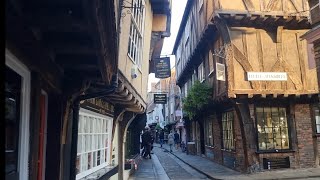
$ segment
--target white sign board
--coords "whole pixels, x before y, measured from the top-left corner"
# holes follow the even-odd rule
[[[287,81],[287,73],[285,72],[247,72],[247,77],[248,81]]]

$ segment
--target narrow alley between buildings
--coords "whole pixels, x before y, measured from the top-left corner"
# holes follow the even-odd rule
[[[170,179],[184,179],[188,180],[193,179],[208,179],[206,175],[200,173],[179,159],[168,151],[167,148],[161,148],[159,144],[155,145],[153,150],[152,159],[144,159],[138,167],[136,172],[128,179],[132,180],[155,179],[167,180]],[[173,152],[181,151],[174,148]]]

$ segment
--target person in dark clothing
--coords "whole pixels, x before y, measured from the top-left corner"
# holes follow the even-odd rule
[[[145,131],[142,135],[142,143],[144,150],[143,148],[142,156],[145,158],[147,158],[148,155],[151,160],[151,153],[150,153],[151,151],[152,137],[149,127],[147,127],[146,126]]]
[[[175,131],[174,136],[174,140],[176,147],[177,150],[179,147],[180,141],[180,137],[178,133],[176,132],[178,131]]]
[[[161,128],[159,135],[159,137],[161,148],[164,143],[164,132]]]

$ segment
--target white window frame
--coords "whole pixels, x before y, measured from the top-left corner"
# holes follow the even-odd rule
[[[30,105],[30,91],[31,77],[29,69],[21,62],[19,61],[17,57],[12,54],[8,49],[5,49],[5,64],[14,71],[22,77],[21,88],[22,89],[21,94],[21,110],[20,114],[21,114],[19,125],[20,125],[19,130],[19,143],[18,148],[19,146],[18,159],[18,167],[17,169],[19,173],[19,179],[29,179],[28,168],[29,145],[29,127]]]
[[[97,146],[97,144],[94,144],[92,140],[94,139],[96,143],[99,139],[90,138],[91,147],[90,150],[86,151],[85,142],[85,138],[78,138],[78,144],[80,140],[81,142],[81,149],[80,151],[78,147],[77,153],[77,157],[80,156],[80,171],[81,172],[76,175],[76,179],[78,180],[87,176],[109,165],[110,164],[111,140],[113,118],[108,116],[97,113],[81,108],[80,107],[79,116],[79,131],[78,136],[89,135],[93,136],[102,135],[107,135],[108,141],[109,141],[107,147],[104,147],[103,143],[101,148],[97,148],[92,146]],[[106,121],[106,126],[108,126],[107,132],[101,133],[103,132],[91,132],[87,133],[83,131],[85,131],[83,124],[80,124],[82,120],[83,117],[87,117],[87,122],[90,117],[94,118],[94,123],[90,123],[90,127],[87,126],[88,129],[89,127],[89,132],[92,125],[94,127],[91,129],[98,129],[96,126],[97,121]],[[91,160],[91,164],[89,165],[92,167],[88,170],[83,170],[83,168],[87,168],[87,165],[83,167],[81,161],[83,160],[87,161],[87,158],[86,158],[89,153],[92,153]],[[100,154],[100,165],[94,167],[94,163],[96,163],[96,160],[95,160],[93,156],[93,152],[96,152],[100,150],[104,150],[104,153]],[[104,159],[105,155],[106,153],[108,156],[106,161],[102,163],[101,160]],[[77,146],[79,147],[79,143]],[[97,154],[96,156],[95,158],[97,158]],[[104,138],[101,139],[104,140]]]
[[[137,65],[139,70],[141,70],[142,66],[143,54],[143,47],[144,43],[143,42],[144,38],[143,37],[145,21],[145,12],[143,8],[142,7],[140,12],[140,8],[133,8],[132,12],[130,16],[131,21],[130,25],[128,45],[128,55],[131,60]],[[133,0],[133,5],[134,7],[138,7],[145,6],[145,1],[143,0]]]
[[[198,67],[198,79],[201,83],[205,81],[205,76],[204,67],[204,63],[202,62]]]
[[[41,92],[41,94],[45,96],[45,112],[46,114],[44,122],[44,127],[43,144],[43,162],[42,166],[43,164],[42,171],[42,180],[45,180],[45,176],[46,162],[46,155],[47,139],[47,124],[48,108],[48,96],[47,92],[42,89]]]

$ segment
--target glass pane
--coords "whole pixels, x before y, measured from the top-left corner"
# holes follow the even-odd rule
[[[79,174],[80,172],[80,155],[78,155],[76,161],[76,174]]]
[[[87,164],[88,168],[87,167],[88,170],[91,169],[91,162],[92,164],[91,160],[92,161],[91,157],[91,153],[88,153],[88,161],[87,162],[88,166]]]
[[[280,126],[287,127],[287,125],[286,112],[285,108],[279,108],[280,122]]]
[[[316,130],[317,128],[317,133],[320,133],[320,124],[318,126],[317,124]]]
[[[81,152],[82,142],[82,135],[78,135],[78,139],[77,148],[77,153],[80,153]]]
[[[90,151],[91,145],[91,135],[85,135],[86,137],[86,152]]]
[[[84,120],[84,133],[88,133],[89,132],[88,125],[88,117],[87,116],[83,116]]]
[[[6,162],[5,173],[9,174],[17,172],[18,160],[18,154],[19,132],[20,120],[21,116],[20,113],[21,97],[20,99],[22,89],[21,88],[22,81],[22,77],[12,70],[6,66],[5,79],[5,164]]]
[[[97,166],[101,165],[100,164],[100,155],[101,151],[97,151]]]
[[[101,163],[102,165],[105,161],[103,160],[105,159],[104,156],[105,152],[104,154],[104,150],[101,150]]]

